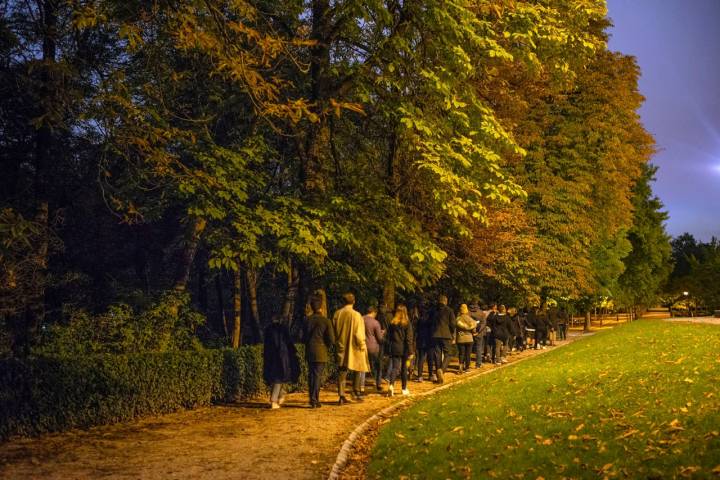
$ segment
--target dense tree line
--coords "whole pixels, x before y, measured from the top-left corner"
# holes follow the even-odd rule
[[[650,304],[667,270],[669,251],[661,207],[651,191],[653,141],[639,121],[638,67],[632,58],[607,50],[607,10],[603,0],[524,1],[240,0],[134,1],[130,0],[0,0],[0,195],[2,331],[15,352],[26,352],[42,336],[69,326],[128,348],[155,329],[196,332],[208,342],[259,340],[264,321],[274,312],[301,319],[309,291],[324,289],[331,299],[345,289],[354,289],[366,303],[373,299],[393,305],[397,297],[429,295],[441,290],[457,298],[475,295],[488,299],[538,304],[552,297],[586,307],[601,295],[625,306]],[[169,348],[166,340],[142,348]]]
[[[672,255],[674,266],[664,290],[664,301],[667,306],[686,312],[711,314],[720,309],[720,241],[714,237],[707,242],[700,241],[687,232],[671,240]]]

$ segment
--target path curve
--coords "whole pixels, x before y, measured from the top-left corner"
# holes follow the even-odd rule
[[[499,370],[536,356],[566,345],[580,338],[591,335],[596,332],[571,334],[566,341],[561,342],[554,348],[534,351],[530,350],[511,357],[509,362],[503,365],[479,370],[473,370],[469,373],[444,384],[410,397],[407,397],[401,401],[387,407],[368,418],[356,427],[350,434],[343,444],[331,469],[328,480],[337,480],[343,477],[343,470],[346,466],[351,452],[365,432],[397,411],[408,407],[414,402],[422,398],[432,395],[449,388],[464,384],[479,377]]]

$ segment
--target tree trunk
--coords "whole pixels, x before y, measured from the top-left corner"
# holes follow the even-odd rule
[[[242,293],[241,276],[241,272],[239,268],[233,272],[234,283],[233,281],[233,319],[234,317],[233,325],[232,344],[232,348],[237,349],[241,343],[241,309],[242,305],[241,300]]]
[[[292,261],[290,261],[288,267],[289,267],[287,276],[288,280],[288,286],[281,314],[286,321],[291,325],[292,323],[292,319],[299,285],[299,277],[297,270],[294,266]]]
[[[41,115],[45,118],[35,134],[35,166],[34,191],[36,206],[35,221],[43,228],[33,261],[34,267],[33,289],[30,293],[25,314],[25,319],[19,339],[14,344],[19,354],[26,354],[38,331],[45,317],[46,288],[48,264],[49,240],[49,194],[48,190],[49,174],[48,169],[55,157],[56,145],[51,111],[56,101],[58,90],[55,85],[55,77],[54,73],[57,51],[57,5],[55,0],[45,0],[40,3],[42,16],[40,28],[43,41],[42,48],[42,63],[39,76],[40,82],[39,88]]]
[[[394,312],[396,299],[396,291],[394,282],[390,279],[386,279],[385,283],[383,287],[383,302],[387,308],[388,315],[392,315],[392,312]]]
[[[257,283],[258,277],[257,270],[248,267],[245,272],[248,295],[248,300],[249,300],[252,323],[256,342],[261,343],[263,342],[263,334],[260,321],[260,317],[257,298]]]
[[[585,314],[584,332],[588,332],[590,331],[591,323],[591,311],[587,310]]]
[[[224,300],[223,290],[222,275],[222,271],[219,271],[215,277],[215,283],[218,305],[219,311],[218,326],[217,333],[223,332],[226,339],[229,337],[229,331],[227,318]]]
[[[174,279],[173,288],[179,292],[184,292],[188,282],[192,265],[195,258],[201,236],[206,226],[206,220],[194,216],[187,229]]]

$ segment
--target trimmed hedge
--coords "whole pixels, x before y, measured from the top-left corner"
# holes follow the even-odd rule
[[[12,435],[29,435],[126,421],[144,416],[171,412],[177,410],[254,397],[268,392],[262,377],[262,346],[244,346],[237,350],[206,350],[116,355],[107,354],[68,358],[43,357],[0,360],[0,438],[5,439]],[[303,346],[299,344],[298,352],[301,368],[299,383],[290,387],[294,390],[306,389],[307,384],[307,371]],[[330,374],[336,373],[336,367],[330,366]]]

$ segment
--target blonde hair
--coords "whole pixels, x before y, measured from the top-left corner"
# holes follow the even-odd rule
[[[396,325],[407,326],[409,323],[409,318],[406,306],[402,304],[398,304],[396,309],[395,314],[391,320],[390,324]]]
[[[469,312],[469,310],[466,304],[461,304],[459,309],[459,313],[462,315],[463,314],[468,314]]]

